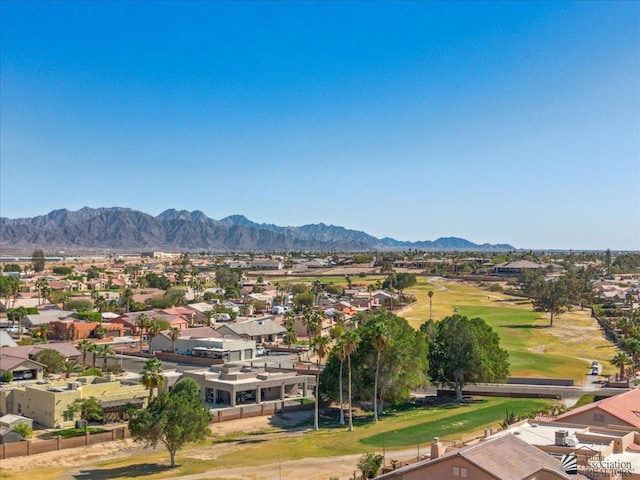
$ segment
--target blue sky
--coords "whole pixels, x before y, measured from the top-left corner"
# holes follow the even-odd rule
[[[510,243],[518,248],[640,249],[640,3],[636,2],[228,2],[34,2],[0,2],[0,129],[1,139],[0,216],[12,218],[40,215],[59,208],[124,206],[156,215],[168,208],[201,210],[214,219],[240,213],[255,221],[288,226],[322,222],[405,240],[433,240],[441,236],[460,236],[478,243]]]

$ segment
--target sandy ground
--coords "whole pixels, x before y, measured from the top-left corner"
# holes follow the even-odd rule
[[[0,467],[0,477],[11,478],[10,474],[43,468],[64,469],[64,474],[48,477],[63,480],[113,478],[112,472],[101,474],[94,465],[99,461],[120,459],[154,451],[145,449],[131,439],[45,453],[26,457],[19,457],[2,460]],[[286,461],[255,467],[213,470],[205,473],[171,478],[202,479],[214,478],[279,480],[293,478],[303,478],[307,480],[328,480],[332,475],[344,480],[350,478],[354,472],[359,455],[343,456],[344,457],[311,458],[293,461]],[[215,435],[225,435],[238,432],[246,434],[264,431],[265,437],[285,435],[302,435],[303,431],[268,432],[273,426],[294,426],[309,418],[312,412],[294,412],[283,416],[270,416],[236,420],[212,425],[212,430]],[[235,442],[215,444],[215,448],[188,448],[179,452],[191,458],[212,459],[240,448],[239,444]],[[164,452],[163,447],[158,447],[157,451]]]

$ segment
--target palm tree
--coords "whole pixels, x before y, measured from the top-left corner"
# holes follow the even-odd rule
[[[623,346],[624,351],[632,357],[633,365],[636,366],[638,365],[638,360],[640,356],[640,339],[636,338],[631,338],[624,341]]]
[[[286,331],[283,336],[283,342],[290,348],[293,343],[297,340],[297,337],[296,332],[293,326],[286,326]]]
[[[89,350],[92,354],[92,368],[95,369],[96,367],[96,363],[98,355],[98,349],[99,345],[94,343],[92,343],[90,348]]]
[[[82,352],[82,366],[86,368],[86,362],[87,352],[92,351],[93,345],[94,344],[87,339],[82,339],[76,346],[77,349]]]
[[[432,298],[434,294],[434,292],[430,290],[428,292],[429,299],[430,311],[430,318],[432,318]]]
[[[390,332],[388,326],[381,322],[375,322],[372,326],[371,344],[376,351],[377,356],[376,361],[376,367],[374,387],[374,422],[378,422],[378,386],[379,372],[381,353],[390,342]]]
[[[116,353],[112,346],[107,344],[100,344],[96,346],[95,356],[103,356],[103,370],[106,371],[108,367],[107,361],[109,356],[113,356]]]
[[[619,373],[619,378],[621,379],[625,377],[625,372],[624,367],[629,364],[631,364],[631,359],[626,353],[620,352],[614,356],[610,361],[612,365],[620,368]]]
[[[314,305],[318,305],[319,303],[319,295],[322,288],[322,284],[320,280],[316,279],[318,280],[313,281],[312,285],[314,293],[314,301],[315,301]]]
[[[162,387],[165,382],[165,378],[163,374],[163,369],[162,362],[154,357],[146,361],[142,370],[141,382],[145,387],[149,389],[149,403],[153,396],[153,389]]]
[[[82,366],[77,363],[72,361],[66,360],[60,367],[60,371],[65,374],[65,378],[69,378],[72,373],[78,373],[82,371]]]
[[[175,353],[175,341],[180,338],[181,334],[181,330],[177,327],[173,327],[169,329],[169,336],[171,340],[172,349],[172,353]]]
[[[138,329],[140,337],[140,352],[142,352],[143,341],[144,331],[149,327],[150,321],[149,317],[146,314],[142,313],[136,316],[135,325]]]
[[[348,364],[348,391],[349,413],[349,431],[353,431],[352,404],[352,380],[351,357],[357,350],[357,349],[360,338],[354,329],[345,333],[344,337],[344,344],[345,342],[344,350]]]
[[[320,372],[320,366],[323,360],[326,356],[328,352],[328,347],[330,340],[329,338],[321,335],[316,335],[313,340],[313,348],[318,358],[317,363],[316,381],[315,404],[314,426],[314,430],[319,430],[319,394]]]
[[[215,309],[213,308],[211,308],[211,309],[204,312],[204,314],[206,318],[206,325],[207,327],[211,327],[212,325],[212,320],[213,318],[216,314],[217,313]]]
[[[339,391],[340,419],[340,426],[345,424],[344,414],[343,387],[343,365],[346,358],[346,344],[344,338],[344,333],[339,337],[334,347],[337,357],[340,362],[339,385]]]
[[[19,339],[22,339],[23,327],[22,321],[27,315],[27,311],[25,307],[21,306],[16,309],[14,309],[14,318],[17,318],[18,322],[19,334]]]
[[[37,335],[42,339],[44,343],[48,343],[48,335],[52,333],[52,329],[51,326],[47,323],[43,324],[40,324],[37,328]]]
[[[122,295],[123,300],[124,300],[126,312],[130,312],[130,304],[134,294],[130,287],[126,287]]]
[[[372,283],[367,286],[367,290],[369,294],[369,308],[371,308],[372,297],[372,293],[374,292],[376,288],[374,284]]]
[[[149,352],[153,355],[153,351],[151,346],[153,338],[159,334],[162,328],[160,324],[157,320],[152,320],[149,325],[148,328]]]
[[[42,300],[45,295],[45,291],[48,287],[49,289],[49,284],[46,278],[42,277],[43,278],[40,278],[36,281],[35,286],[39,294],[38,304],[42,304]]]

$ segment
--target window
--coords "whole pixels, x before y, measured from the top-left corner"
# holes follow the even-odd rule
[[[74,413],[69,410],[65,410],[63,413],[63,421],[67,422],[72,421],[73,421],[74,417]]]
[[[467,478],[468,476],[467,468],[465,467],[460,467],[454,466],[453,469],[453,475],[454,477]]]
[[[599,423],[604,423],[604,414],[596,413],[594,413],[593,416],[593,421]]]

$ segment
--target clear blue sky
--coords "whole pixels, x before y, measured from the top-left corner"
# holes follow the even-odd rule
[[[12,218],[40,215],[59,208],[123,206],[156,215],[168,208],[201,210],[214,219],[238,213],[258,222],[292,225],[322,222],[405,240],[433,240],[440,236],[460,236],[475,242],[510,243],[519,248],[640,249],[640,2],[333,2],[177,2],[1,1],[0,6],[1,56],[0,103],[1,163],[0,216]]]

